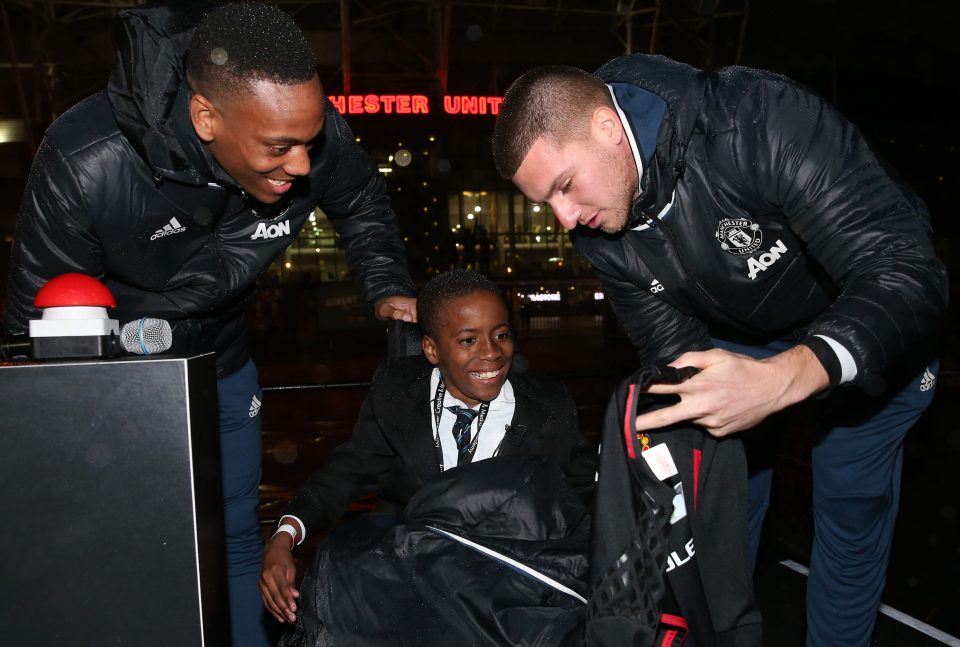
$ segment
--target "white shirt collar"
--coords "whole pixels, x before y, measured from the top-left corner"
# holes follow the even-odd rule
[[[515,394],[511,383],[508,377],[495,399],[490,402],[490,410],[498,410],[505,403],[515,403]],[[430,386],[428,392],[428,402],[432,404],[440,378],[440,370],[435,366],[431,373]],[[444,397],[444,406],[451,406],[455,404],[462,406],[470,406],[455,398],[447,388]]]

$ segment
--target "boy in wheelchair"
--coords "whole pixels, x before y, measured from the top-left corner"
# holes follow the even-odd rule
[[[557,580],[526,601],[531,580],[504,584],[519,569],[510,560],[493,563],[446,535],[470,536],[516,557],[528,552],[531,561],[545,560],[543,568],[563,572],[573,588],[582,588],[586,578],[586,542],[590,523],[584,507],[593,493],[597,450],[579,431],[574,403],[561,383],[529,375],[513,367],[514,347],[508,313],[498,288],[488,278],[467,270],[455,270],[437,276],[425,285],[418,299],[423,355],[388,360],[376,373],[349,442],[339,447],[294,496],[267,546],[259,586],[267,609],[280,622],[297,622],[299,592],[291,551],[308,536],[328,529],[355,499],[374,492],[379,500],[377,511],[394,515],[376,515],[325,541],[310,578],[311,591],[304,588],[307,644],[320,644],[315,636],[335,630],[333,617],[361,618],[352,634],[355,644],[379,644],[429,644],[431,618],[444,608],[443,642],[460,635],[468,640],[484,634],[496,642],[543,628],[516,629],[525,623],[496,622],[486,627],[462,607],[447,608],[445,598],[458,596],[452,590],[478,575],[487,582],[484,606],[492,595],[502,601],[500,612],[515,613],[514,605],[537,609],[541,619],[561,613],[576,594]],[[407,621],[418,636],[387,636],[375,626],[386,611],[393,626]],[[320,590],[338,582],[335,572],[345,559],[356,566],[342,574],[338,608],[329,608],[334,590]],[[399,596],[418,600],[409,605],[386,585],[371,587],[374,581],[403,583]],[[363,604],[375,604],[371,597],[385,597],[377,613],[365,613]],[[550,559],[550,541],[563,543],[559,561]],[[421,587],[428,572],[440,578]],[[521,458],[540,455],[550,460]]]

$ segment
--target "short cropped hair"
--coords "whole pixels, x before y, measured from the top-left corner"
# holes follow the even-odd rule
[[[258,2],[225,3],[208,11],[194,31],[186,58],[187,75],[193,90],[217,98],[234,95],[248,88],[251,83],[264,80],[283,85],[292,85],[306,82],[312,79],[316,72],[315,58],[301,30],[290,16],[275,7]]]
[[[489,278],[479,273],[463,269],[455,269],[440,274],[429,280],[421,290],[417,300],[417,318],[423,334],[436,339],[440,327],[444,309],[454,299],[478,292],[488,292],[503,300],[502,292]]]
[[[542,66],[526,72],[508,88],[496,119],[492,142],[494,163],[501,176],[507,179],[513,178],[536,139],[544,137],[552,144],[558,145],[588,137],[590,118],[597,107],[606,106],[613,109],[614,105],[604,82],[597,77],[579,68],[564,66]]]

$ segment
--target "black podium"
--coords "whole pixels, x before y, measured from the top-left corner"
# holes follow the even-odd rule
[[[195,357],[0,365],[0,512],[4,516],[0,536],[0,642],[4,645],[47,645],[228,646],[229,636],[214,355]]]

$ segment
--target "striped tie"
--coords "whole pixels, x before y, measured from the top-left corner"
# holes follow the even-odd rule
[[[457,419],[452,430],[457,445],[458,453],[458,465],[469,463],[471,459],[469,452],[471,434],[470,429],[473,421],[479,412],[475,410],[457,405],[445,407],[457,416]]]

